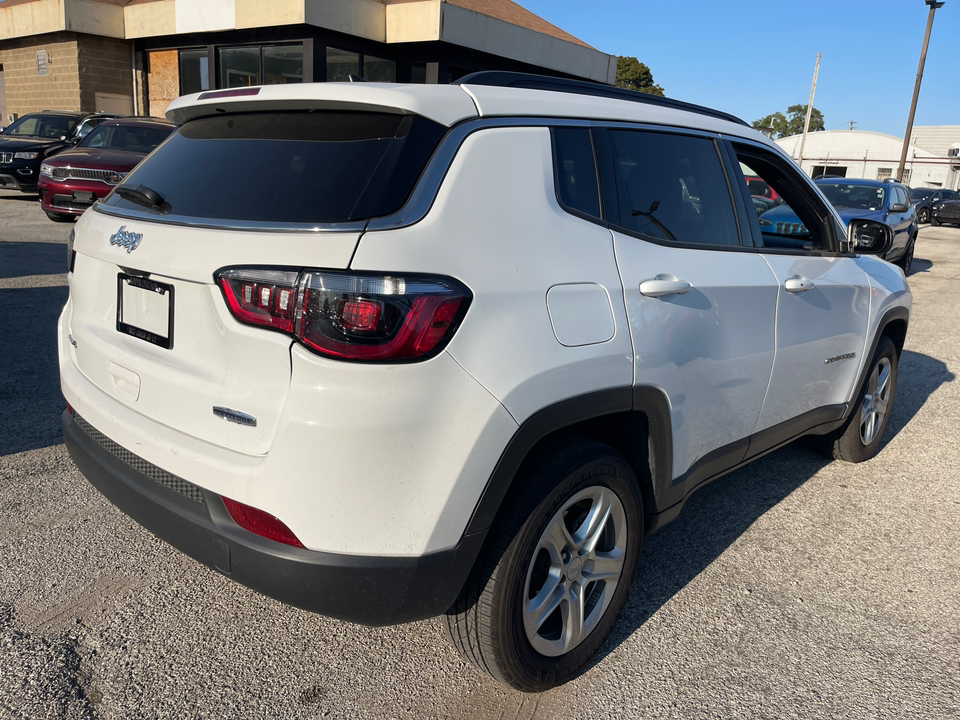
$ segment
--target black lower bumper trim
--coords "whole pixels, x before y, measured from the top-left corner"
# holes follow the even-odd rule
[[[148,477],[101,445],[75,422],[68,411],[62,417],[66,445],[79,470],[112,503],[158,537],[197,560],[240,583],[280,601],[327,616],[371,626],[398,624],[431,617],[445,612],[457,597],[483,544],[485,532],[464,536],[459,545],[450,550],[414,558],[353,556],[312,551],[267,540],[238,527],[228,515],[220,496],[203,489],[204,503],[194,502]]]

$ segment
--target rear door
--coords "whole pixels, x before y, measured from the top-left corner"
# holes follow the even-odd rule
[[[674,478],[682,476],[707,455],[720,451],[722,465],[732,465],[741,459],[760,412],[773,363],[777,285],[774,275],[755,247],[741,244],[741,231],[715,138],[702,135],[618,128],[597,131],[607,218],[611,224],[634,346],[636,386],[657,387],[667,395],[671,408]]]

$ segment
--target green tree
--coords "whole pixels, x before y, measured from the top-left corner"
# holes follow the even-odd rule
[[[782,112],[777,112],[754,121],[753,127],[760,130],[772,138],[777,139],[788,136],[802,134],[806,115],[807,104],[797,104],[789,107],[785,116]],[[825,130],[824,116],[818,109],[812,108],[811,118],[809,132]]]
[[[620,56],[617,63],[616,82],[616,87],[639,91],[664,97],[664,91],[662,87],[654,83],[653,76],[649,68],[635,57]]]

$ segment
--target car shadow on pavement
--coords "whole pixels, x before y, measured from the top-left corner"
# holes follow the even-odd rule
[[[33,201],[31,202],[39,203],[39,197],[38,193],[25,193],[21,194],[0,194],[0,200]]]
[[[910,267],[910,271],[907,277],[920,273],[928,272],[933,266],[933,261],[915,257]]]
[[[60,418],[64,403],[60,390],[56,335],[57,319],[69,293],[66,286],[7,288],[0,289],[0,307],[4,308],[0,331],[2,339],[3,372],[0,379],[0,456],[56,445],[62,442]],[[55,245],[61,260],[65,253],[62,245]]]
[[[658,533],[645,539],[637,575],[626,608],[611,635],[591,664],[597,663],[628,638],[666,603],[699,575],[760,518],[801,486],[831,461],[803,442],[797,442],[765,457],[701,489],[691,496],[677,519]],[[891,419],[885,434],[884,446],[912,419],[928,399],[942,384],[954,381],[955,376],[940,359],[905,350],[901,356],[898,390]]]
[[[0,279],[53,274],[67,273],[67,250],[65,245],[57,243],[11,242],[0,242]]]

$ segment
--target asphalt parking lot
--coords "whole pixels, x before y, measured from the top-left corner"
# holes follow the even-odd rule
[[[235,584],[167,547],[110,505],[74,468],[61,441],[59,418],[63,405],[57,374],[55,324],[67,295],[65,242],[71,226],[50,222],[32,196],[0,190],[0,558],[0,718],[676,718],[960,718],[960,389],[960,228],[923,228],[910,281],[915,300],[892,419],[880,456],[859,466],[828,462],[800,444],[781,450],[695,494],[677,521],[646,541],[631,601],[596,665],[578,680],[539,696],[504,690],[463,663],[448,644],[437,619],[379,630],[358,627],[290,608]]]

